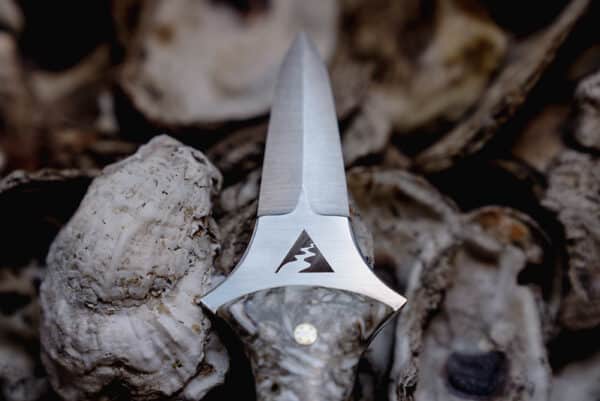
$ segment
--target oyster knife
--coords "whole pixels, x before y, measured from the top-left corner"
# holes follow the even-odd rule
[[[281,67],[270,117],[259,198],[258,217],[252,238],[241,260],[226,280],[201,299],[202,304],[227,322],[241,339],[252,366],[258,400],[265,401],[279,400],[340,401],[347,399],[352,390],[359,359],[377,330],[405,303],[405,299],[381,282],[367,265],[355,243],[349,219],[348,197],[337,121],[327,70],[313,44],[305,34],[299,34],[288,52]]]

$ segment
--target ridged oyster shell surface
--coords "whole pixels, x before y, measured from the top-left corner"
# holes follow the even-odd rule
[[[201,153],[165,136],[159,136],[143,146],[132,156],[105,169],[102,175],[94,180],[76,213],[55,239],[47,257],[48,273],[41,287],[42,320],[41,329],[42,357],[54,389],[66,400],[97,399],[126,394],[130,400],[147,400],[168,397],[189,400],[199,400],[213,387],[223,382],[228,363],[227,353],[211,330],[209,321],[197,304],[197,299],[208,291],[213,270],[213,260],[218,247],[215,224],[211,216],[211,198],[221,186],[221,174]]]

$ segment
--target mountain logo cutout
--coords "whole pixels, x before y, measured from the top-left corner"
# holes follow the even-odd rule
[[[279,266],[276,271],[277,274],[281,269],[289,270],[293,270],[299,273],[332,273],[334,271],[321,253],[319,249],[309,235],[303,230],[288,253]]]

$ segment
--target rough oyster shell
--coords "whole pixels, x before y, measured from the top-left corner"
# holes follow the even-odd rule
[[[36,361],[31,355],[27,346],[23,344],[17,344],[0,335],[0,382],[2,382],[2,388],[0,394],[3,400],[10,401],[34,401],[39,399],[47,392],[48,384],[45,378],[36,376]]]
[[[437,142],[417,155],[415,162],[419,169],[428,172],[440,171],[450,167],[458,160],[480,151],[502,124],[510,118],[524,101],[568,35],[585,12],[590,4],[590,0],[574,0],[567,3],[564,8],[550,25],[516,43],[507,58],[507,62],[488,87],[471,114],[449,131]]]
[[[517,283],[517,277],[530,260],[538,260],[541,250],[518,213],[503,208],[489,207],[474,212],[468,216],[463,242],[459,242],[439,258],[421,271],[416,271],[407,297],[412,300],[400,317],[396,335],[396,352],[389,395],[391,400],[456,400],[468,398],[478,399],[545,400],[548,395],[550,376],[544,345],[541,320],[535,293]],[[487,224],[491,218],[495,224]]]
[[[394,275],[398,288],[407,288],[412,269],[419,268],[436,258],[440,252],[451,244],[461,228],[459,213],[455,205],[441,194],[423,178],[401,170],[357,167],[349,171],[348,176],[349,189],[362,213],[364,220],[373,233],[375,244],[375,252],[376,264],[380,270],[387,270]]]
[[[596,152],[600,151],[600,71],[585,79],[579,84],[576,93],[576,101],[578,105],[578,114],[577,125],[574,134],[575,139],[580,145]]]
[[[47,392],[48,386],[46,378],[39,374],[38,341],[38,331],[39,307],[36,284],[41,280],[42,271],[39,265],[32,263],[28,266],[14,270],[2,265],[0,271],[0,398],[10,401],[33,401],[38,399]]]
[[[101,176],[94,180],[76,213],[53,242],[47,259],[48,271],[41,288],[42,322],[41,329],[42,357],[54,389],[66,400],[96,399],[116,392],[128,394],[131,400],[147,400],[176,395],[180,399],[197,400],[222,381],[228,366],[227,354],[210,328],[210,322],[195,302],[206,292],[211,282],[213,258],[218,246],[211,211],[211,197],[220,186],[220,174],[201,153],[161,135],[142,147],[133,156],[106,168]]]
[[[223,3],[205,0],[197,1],[154,1],[145,3],[136,42],[129,50],[120,79],[121,86],[136,108],[150,120],[164,126],[182,126],[199,125],[250,118],[266,113],[271,102],[273,86],[281,58],[297,32],[304,30],[313,38],[322,55],[327,59],[333,52],[336,36],[337,2],[314,0],[307,1],[281,0],[252,7],[247,3],[248,10],[238,10]]]
[[[345,26],[347,31],[345,41],[357,58],[368,58],[377,65],[372,94],[381,99],[386,116],[392,123],[398,134],[404,134],[442,122],[455,121],[474,104],[484,90],[494,71],[500,66],[508,46],[508,36],[483,13],[475,13],[463,4],[455,0],[389,2],[380,0],[368,2],[345,1],[347,17],[352,22]]]
[[[600,160],[592,156],[570,150],[562,153],[555,161],[548,174],[549,186],[542,204],[554,212],[564,228],[568,258],[567,276],[571,287],[561,307],[561,321],[567,328],[575,330],[594,327],[600,324]]]

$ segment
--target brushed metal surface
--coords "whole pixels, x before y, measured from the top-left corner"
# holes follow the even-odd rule
[[[283,214],[291,212],[296,207],[301,191],[305,194],[312,209],[318,214],[345,216],[349,216],[347,189],[337,119],[327,70],[315,47],[305,34],[299,34],[287,54],[281,67],[270,117],[263,168],[258,211],[258,216]]]
[[[354,292],[382,302],[397,310],[406,302],[405,298],[393,291],[377,278],[365,262],[356,245],[348,218],[340,216],[323,216],[314,212],[302,192],[298,204],[291,214],[259,217],[250,244],[240,262],[227,279],[202,299],[203,304],[214,312],[222,305],[244,295],[264,289],[297,285],[326,287]],[[307,232],[331,267],[334,272],[320,273],[301,273],[293,269],[284,269],[276,271],[303,230]]]
[[[310,40],[302,33],[294,42],[282,66],[269,128],[264,161],[257,222],[250,242],[243,257],[228,278],[202,299],[202,303],[214,312],[222,305],[245,295],[266,289],[289,286],[315,286],[351,291],[379,301],[397,310],[406,302],[405,298],[393,291],[377,278],[365,262],[355,242],[349,221],[348,198],[337,121],[327,71]],[[298,244],[309,241],[313,244],[300,249]],[[311,264],[321,263],[320,267]]]

